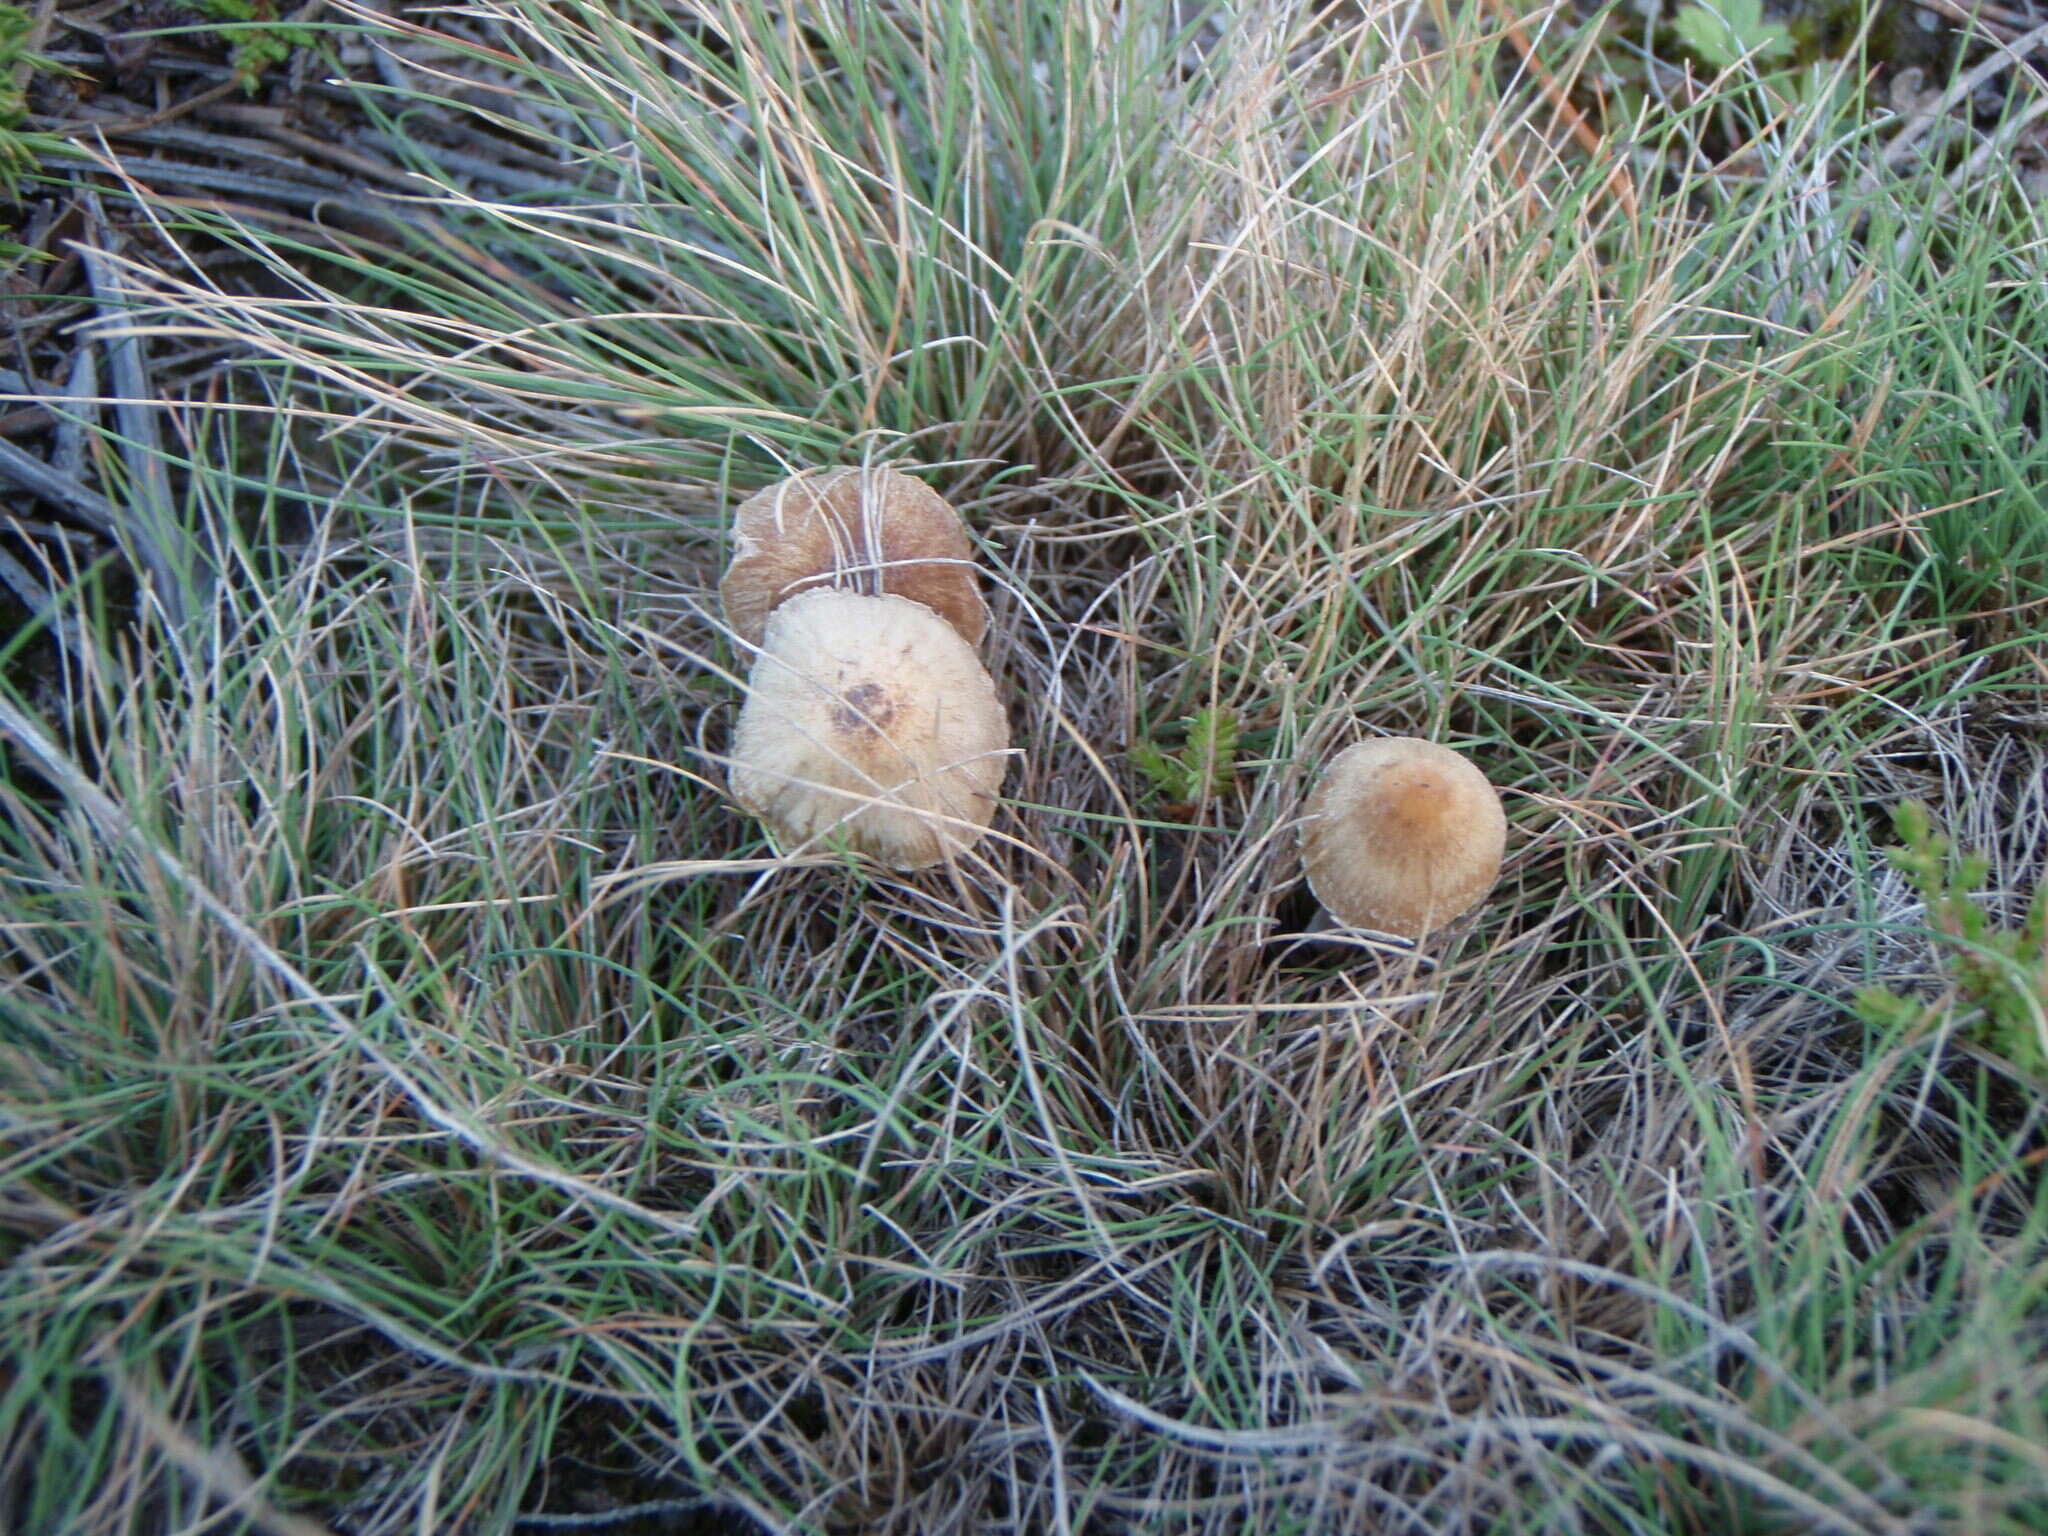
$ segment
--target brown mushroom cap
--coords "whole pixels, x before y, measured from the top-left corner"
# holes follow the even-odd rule
[[[735,556],[719,589],[727,623],[744,643],[758,644],[770,612],[796,593],[820,587],[890,593],[922,604],[941,615],[972,646],[978,645],[989,621],[973,565],[974,551],[959,515],[943,498],[919,481],[885,466],[804,472],[757,492],[737,509],[734,520]]]
[[[851,846],[896,869],[918,869],[958,855],[975,845],[990,821],[1008,765],[1009,725],[992,680],[967,642],[933,610],[905,598],[816,589],[791,598],[770,613],[744,705],[734,728],[729,776],[732,793],[787,843],[808,843],[837,832]]]
[[[1299,840],[1305,873],[1315,895],[1342,924],[1418,939],[1471,909],[1484,898],[1496,880],[1505,846],[1506,821],[1499,795],[1478,768],[1456,751],[1425,740],[1403,737],[1370,740],[1351,747],[1334,758],[1307,803]]]

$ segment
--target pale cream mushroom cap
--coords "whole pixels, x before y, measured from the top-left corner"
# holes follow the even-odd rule
[[[735,798],[765,821],[784,845],[845,843],[896,869],[918,869],[964,853],[979,840],[992,817],[1008,764],[1009,725],[991,678],[968,643],[932,609],[904,598],[818,589],[789,598],[770,614],[731,744],[730,786]]]
[[[742,642],[758,644],[770,612],[799,592],[824,587],[902,596],[938,612],[972,647],[979,644],[989,621],[973,565],[974,550],[958,513],[924,483],[884,466],[804,472],[764,489],[741,504],[734,516],[735,556],[720,586],[725,619]]]
[[[1301,856],[1309,885],[1322,904],[1343,924],[1418,939],[1476,906],[1495,884],[1505,846],[1506,821],[1499,795],[1480,770],[1456,751],[1416,737],[1370,739],[1337,754],[1308,800],[1300,834]]]

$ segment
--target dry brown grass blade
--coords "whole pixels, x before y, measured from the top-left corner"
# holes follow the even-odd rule
[[[1568,89],[1543,64],[1509,0],[1486,0],[1486,4],[1502,24],[1503,32],[1536,81],[1558,120],[1562,121],[1582,150],[1593,160],[1614,162],[1605,185],[1627,218],[1634,220],[1639,209],[1633,179],[1627,168],[1571,100]]]

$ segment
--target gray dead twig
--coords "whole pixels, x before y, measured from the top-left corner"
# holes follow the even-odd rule
[[[6,440],[0,438],[0,479],[31,493],[79,523],[117,541],[124,530],[120,512],[107,499]]]

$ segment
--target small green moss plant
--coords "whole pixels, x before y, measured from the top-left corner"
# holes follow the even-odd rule
[[[1926,807],[1908,800],[1893,809],[1893,824],[1902,845],[1887,851],[1888,860],[1907,877],[1924,901],[1928,924],[1950,956],[1949,972],[1965,1011],[1959,1023],[1962,1033],[2023,1071],[2038,1074],[2048,1070],[2048,1051],[2044,1051],[2044,1016],[2048,1016],[2048,884],[2038,887],[2022,921],[2015,929],[1995,925],[1969,895],[1989,874],[1989,861],[1977,853],[1953,857],[1950,840],[1937,831]],[[1922,1013],[1924,1005],[1884,987],[1866,987],[1857,994],[1857,1010],[1866,1019],[1885,1028],[1907,1023]]]
[[[1231,712],[1217,708],[1205,708],[1184,719],[1185,743],[1179,752],[1170,754],[1150,740],[1138,741],[1130,750],[1131,761],[1169,805],[1184,806],[1227,791],[1234,775],[1239,725]]]
[[[221,29],[235,38],[229,60],[244,94],[254,93],[265,70],[285,62],[294,48],[310,46],[315,36],[310,28],[277,22],[275,0],[191,0],[193,8],[212,19],[241,25]]]

